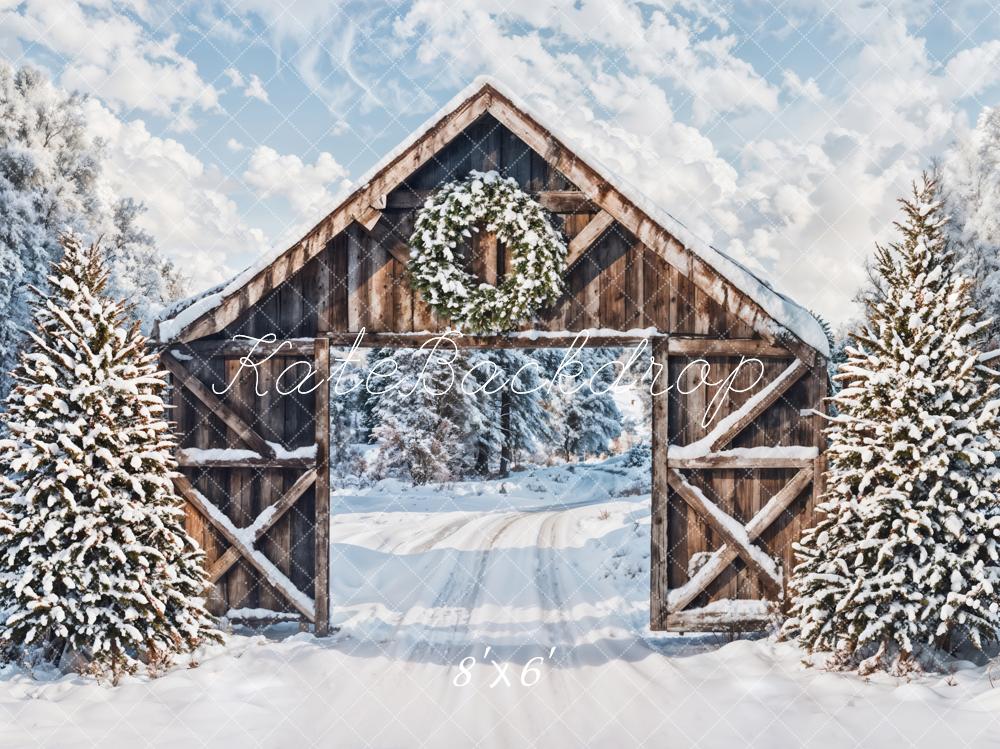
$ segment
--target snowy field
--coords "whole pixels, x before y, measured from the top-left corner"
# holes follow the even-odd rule
[[[266,746],[285,747],[728,746],[996,746],[1000,738],[1000,669],[958,663],[953,674],[904,681],[882,676],[870,680],[804,667],[796,647],[767,640],[730,641],[726,636],[679,637],[650,633],[647,628],[649,497],[645,468],[628,468],[617,458],[604,462],[515,473],[510,479],[414,489],[388,480],[370,488],[335,493],[331,551],[334,636],[320,641],[290,625],[258,636],[234,634],[226,644],[200,652],[197,668],[179,667],[157,680],[133,678],[114,689],[77,676],[25,672],[10,666],[0,672],[0,747]]]

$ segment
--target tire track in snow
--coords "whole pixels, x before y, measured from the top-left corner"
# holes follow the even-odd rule
[[[476,604],[484,589],[484,579],[498,540],[517,522],[527,517],[526,513],[512,511],[503,513],[472,516],[462,525],[466,526],[486,520],[486,528],[476,530],[482,536],[472,564],[456,564],[430,607],[431,615],[428,620],[415,616],[407,623],[405,614],[397,628],[397,632],[409,626],[426,628],[433,640],[422,640],[408,647],[407,658],[419,662],[437,652],[445,659],[449,654],[468,646],[470,638],[460,639],[460,632],[469,633],[470,623]],[[439,642],[438,631],[451,625],[451,635]],[[474,572],[469,576],[469,568],[474,568]]]

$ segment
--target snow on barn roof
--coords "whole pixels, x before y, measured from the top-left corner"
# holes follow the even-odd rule
[[[780,292],[744,265],[697,236],[681,222],[650,199],[641,188],[595,156],[591,143],[581,143],[581,135],[568,135],[531,107],[505,84],[489,76],[479,76],[355,181],[342,200],[331,209],[325,209],[314,225],[347,202],[458,107],[485,87],[491,87],[556,137],[578,156],[585,155],[585,161],[605,178],[612,187],[737,288],[756,302],[775,322],[778,328],[785,328],[825,357],[830,355],[826,334],[813,314]],[[229,281],[203,291],[166,309],[159,318],[157,328],[160,342],[170,342],[187,326],[222,303],[224,299],[237,292],[288,249],[280,246],[266,254]]]

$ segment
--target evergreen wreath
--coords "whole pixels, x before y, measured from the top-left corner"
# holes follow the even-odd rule
[[[430,197],[419,212],[409,242],[412,255],[409,265],[412,281],[434,311],[477,333],[496,333],[510,330],[545,305],[555,302],[562,292],[567,247],[561,234],[552,224],[545,210],[516,184],[514,179],[501,177],[496,171],[482,172],[472,170],[466,178],[445,184]],[[499,286],[479,282],[456,262],[460,244],[482,228],[495,234],[511,256],[511,269]]]

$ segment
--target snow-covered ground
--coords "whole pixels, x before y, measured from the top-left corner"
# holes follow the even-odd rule
[[[504,480],[415,489],[392,481],[335,495],[332,546],[334,636],[320,641],[286,624],[265,636],[232,635],[228,643],[200,653],[198,668],[179,667],[157,680],[133,679],[114,689],[77,676],[30,675],[11,666],[0,672],[0,747],[263,746],[272,747],[577,746],[995,746],[1000,736],[1000,667],[993,688],[990,668],[959,664],[954,674],[903,681],[883,676],[867,680],[805,667],[795,646],[766,640],[729,641],[725,636],[676,637],[646,630],[648,573],[648,489],[643,468],[629,469],[617,458],[583,466],[541,468]]]

